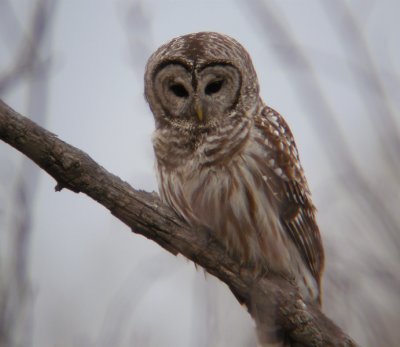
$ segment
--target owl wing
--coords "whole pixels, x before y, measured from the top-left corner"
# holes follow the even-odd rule
[[[264,143],[267,147],[268,154],[267,163],[268,170],[272,176],[271,183],[271,188],[276,199],[281,220],[284,228],[287,233],[296,246],[304,261],[319,284],[323,266],[324,258],[322,243],[318,226],[316,222],[315,215],[316,209],[312,203],[310,192],[299,159],[299,157],[292,133],[281,115],[266,105],[255,121],[257,126],[263,134]]]

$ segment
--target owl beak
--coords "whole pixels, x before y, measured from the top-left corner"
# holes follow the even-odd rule
[[[196,113],[197,117],[201,123],[203,120],[204,116],[202,107],[200,103],[196,103],[195,108]]]

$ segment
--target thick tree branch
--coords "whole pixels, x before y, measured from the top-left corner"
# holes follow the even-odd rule
[[[0,139],[17,149],[31,159],[57,181],[56,191],[66,188],[78,193],[83,192],[107,208],[116,217],[126,224],[136,233],[144,235],[175,255],[179,253],[201,266],[227,284],[238,299],[246,304],[252,317],[257,321],[259,331],[265,326],[270,326],[271,320],[279,327],[279,334],[283,334],[303,346],[357,346],[354,342],[347,336],[316,307],[306,305],[301,299],[295,287],[286,280],[270,273],[263,278],[255,280],[250,270],[242,267],[235,260],[228,256],[222,247],[205,230],[192,230],[158,199],[158,194],[135,190],[128,184],[99,165],[84,152],[58,139],[56,135],[42,128],[13,110],[0,99]]]

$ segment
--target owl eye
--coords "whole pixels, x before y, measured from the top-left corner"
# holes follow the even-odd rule
[[[207,95],[211,95],[216,93],[219,92],[222,86],[224,81],[222,80],[218,80],[211,82],[206,86],[205,90],[205,94]]]
[[[169,88],[175,95],[176,96],[182,98],[186,98],[190,95],[189,94],[185,87],[181,84],[174,84],[169,87]]]

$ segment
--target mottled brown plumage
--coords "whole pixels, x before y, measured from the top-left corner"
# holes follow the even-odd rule
[[[306,301],[318,302],[320,298],[320,283],[324,260],[322,244],[309,191],[292,134],[284,119],[275,111],[264,104],[259,95],[258,81],[250,56],[240,44],[227,36],[215,33],[204,32],[178,37],[163,45],[150,57],[145,73],[145,94],[155,118],[156,128],[153,139],[161,198],[190,224],[205,226],[225,245],[226,249],[242,262],[254,266],[255,272],[271,269],[294,279]]]

